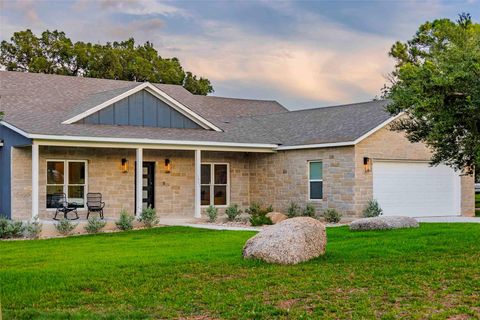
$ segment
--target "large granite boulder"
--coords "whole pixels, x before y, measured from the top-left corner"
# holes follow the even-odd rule
[[[271,212],[265,215],[271,220],[273,224],[276,224],[284,220],[288,219],[288,216],[282,213],[276,212]]]
[[[353,221],[350,225],[350,230],[360,231],[373,230],[385,230],[390,229],[411,228],[415,228],[419,227],[419,222],[415,219],[410,217],[398,216],[377,216],[379,217],[365,218],[360,219]]]
[[[267,227],[256,235],[248,240],[245,245],[243,251],[244,258],[249,258],[260,259],[270,263],[285,264],[295,264],[306,261],[324,254],[326,247],[327,239],[325,226],[317,220],[309,217],[298,217],[285,220],[275,225]]]

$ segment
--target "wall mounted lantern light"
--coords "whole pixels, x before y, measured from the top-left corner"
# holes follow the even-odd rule
[[[129,172],[128,171],[128,160],[126,158],[122,158],[121,161],[121,169],[123,173]]]
[[[363,160],[364,169],[365,173],[370,172],[372,169],[372,159],[367,157],[364,157]]]
[[[164,167],[165,169],[165,173],[170,173],[171,171],[171,163],[170,159],[165,159]]]

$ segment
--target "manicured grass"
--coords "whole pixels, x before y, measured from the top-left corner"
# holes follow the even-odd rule
[[[241,251],[244,243],[254,232],[217,231],[174,227],[48,240],[0,242],[0,267],[1,301],[5,318],[68,319],[106,318],[111,319],[177,318],[182,317],[193,319],[226,318],[244,319],[251,318],[431,318],[440,319],[455,316],[459,319],[480,317],[480,224],[422,224],[419,229],[376,232],[351,232],[345,227],[328,229],[328,250],[325,256],[297,266],[279,266],[241,259]]]

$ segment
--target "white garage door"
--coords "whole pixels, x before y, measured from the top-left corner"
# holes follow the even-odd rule
[[[452,169],[444,165],[440,165],[436,167],[430,167],[428,163],[422,162],[377,161],[373,162],[373,196],[379,203],[384,212],[384,215],[402,215],[415,217],[432,216],[460,215],[460,176]]]

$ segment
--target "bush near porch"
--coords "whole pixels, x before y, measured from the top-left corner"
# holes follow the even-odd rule
[[[175,317],[198,318],[235,318],[239,319],[264,318],[392,318],[400,317],[427,318],[433,315],[437,318],[475,318],[480,316],[480,270],[478,266],[478,254],[480,250],[480,224],[422,224],[420,228],[381,232],[349,232],[346,227],[328,228],[328,245],[326,255],[306,263],[294,266],[280,266],[242,259],[241,250],[246,240],[253,236],[253,232],[220,231],[174,227],[44,240],[0,242],[0,291],[4,318],[33,318],[37,319],[94,318],[122,319],[127,318],[168,318]]]

